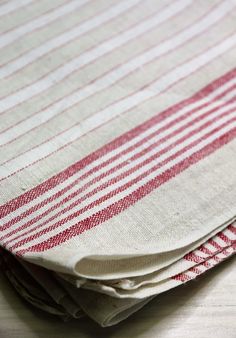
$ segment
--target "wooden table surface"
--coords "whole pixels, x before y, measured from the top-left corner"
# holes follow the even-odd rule
[[[4,276],[0,275],[0,338],[71,338],[105,338],[109,337],[116,338],[137,338],[174,338],[178,337],[183,338],[236,338],[236,273],[235,262],[232,257],[230,260],[220,265],[197,280],[158,296],[155,300],[150,303],[144,308],[124,322],[114,327],[103,329],[88,319],[84,319],[67,323],[62,322],[52,317],[33,309],[24,302],[18,296],[8,283]]]

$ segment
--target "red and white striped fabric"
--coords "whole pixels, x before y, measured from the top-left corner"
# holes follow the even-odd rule
[[[235,0],[198,1],[186,0],[142,0],[56,0],[39,2],[31,0],[8,0],[0,3],[0,221],[0,245],[21,259],[54,271],[79,286],[101,292],[102,302],[108,297],[133,297],[138,302],[121,306],[128,315],[127,307],[140,308],[140,299],[145,299],[192,278],[233,253],[236,210],[236,78],[235,57],[236,53]],[[231,241],[229,245],[221,242],[218,248],[207,240],[225,241],[214,237],[219,232]],[[103,318],[94,318],[104,325],[110,325],[114,320]]]

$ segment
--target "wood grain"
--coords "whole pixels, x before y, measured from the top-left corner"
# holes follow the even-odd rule
[[[124,322],[115,327],[103,329],[88,319],[84,319],[65,323],[38,311],[29,306],[17,295],[3,275],[0,276],[0,338],[7,338],[93,338],[91,337],[100,338],[130,338],[134,337],[141,338],[197,338],[236,338],[236,272],[234,259],[232,258],[201,277],[197,280],[158,296],[155,300],[150,303],[144,308]]]

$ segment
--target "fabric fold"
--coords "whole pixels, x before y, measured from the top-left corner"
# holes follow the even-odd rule
[[[112,0],[108,1],[72,0],[58,3],[45,0],[39,7],[35,1],[11,1],[0,4],[0,247],[2,269],[18,293],[34,306],[65,320],[89,316],[102,326],[111,326],[127,318],[159,294],[193,279],[235,254],[236,200],[236,31],[235,27],[236,1],[214,0],[210,1],[176,0]]]

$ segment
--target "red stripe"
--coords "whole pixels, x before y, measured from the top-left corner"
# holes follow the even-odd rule
[[[220,251],[222,248],[214,239],[209,239],[208,243],[209,241],[209,245],[210,244],[218,250]]]
[[[0,181],[4,180],[17,174],[23,170],[32,166],[36,164],[58,152],[73,144],[76,141],[100,128],[115,119],[119,116],[120,118],[121,114],[118,115],[113,117],[109,120],[90,130],[86,133],[81,136],[79,136],[73,140],[65,144],[54,151],[50,153],[45,156],[40,158],[34,162],[30,163],[24,167],[20,168],[14,172],[3,178]],[[187,75],[182,77],[182,78],[177,80],[177,81],[172,83],[169,87],[165,88],[163,91],[158,93],[157,95],[159,95],[169,89],[173,86],[180,81],[182,81],[190,75],[191,74],[187,74]],[[127,113],[135,107],[134,105],[133,107],[121,113],[123,114]],[[206,64],[204,64],[196,70],[194,72],[198,71],[202,68],[206,66]],[[148,85],[142,86],[144,87],[140,90],[145,90],[150,84],[150,83]],[[150,99],[147,99],[142,102],[143,103],[149,100]],[[58,136],[64,132],[62,132],[58,134],[56,135]],[[187,61],[194,59],[194,57]],[[79,126],[80,122],[76,124]],[[228,35],[232,37],[232,34]],[[71,129],[69,128],[64,131]],[[53,139],[54,137],[50,138]],[[218,44],[214,45],[217,46],[217,45]]]
[[[183,283],[189,281],[191,278],[185,273],[182,273],[178,274],[170,278],[172,279],[183,282]]]
[[[196,277],[191,277],[187,275],[188,271],[191,271],[197,274],[201,274],[204,273],[199,270],[198,267],[203,266],[205,266],[207,269],[208,270],[227,258],[228,257],[232,255],[232,253],[231,253],[225,249],[215,255],[211,258],[207,260],[196,266],[192,267],[189,269],[170,278],[176,280],[183,282],[186,282],[191,279],[193,279]],[[211,264],[209,262],[210,259],[214,259],[215,261],[215,263]],[[219,254],[224,254],[225,256],[225,258],[221,258],[220,259]],[[233,247],[229,247],[227,249],[231,248]],[[199,251],[199,248],[198,249]]]
[[[196,274],[196,275],[200,275],[202,272],[203,271],[199,270],[199,266],[203,266],[201,265],[203,264],[199,264],[198,266],[194,266],[190,268],[189,268],[187,272],[192,272]],[[196,276],[191,276],[190,279],[196,278]]]
[[[205,261],[201,263],[201,266],[203,266],[207,268],[208,269],[214,266],[210,264],[209,261]],[[203,273],[204,272],[200,272],[199,274]]]
[[[1,164],[5,164],[12,160],[17,158],[21,155],[25,154],[26,153],[30,150],[36,149],[37,147],[46,143],[49,141],[53,140],[56,136],[58,136],[62,134],[66,131],[67,131],[72,128],[70,127],[56,135],[53,136],[40,144],[29,149],[6,161]],[[73,140],[71,143],[70,141],[67,145],[63,146],[57,150],[48,155],[41,159],[36,161],[37,162],[32,163],[25,167],[18,170],[12,174],[1,179],[0,180],[1,181],[7,178],[32,165],[38,162],[43,159],[47,158],[48,157],[54,153],[64,148],[70,144],[74,142]],[[98,128],[100,127],[98,127],[81,136],[81,138]],[[78,123],[77,123],[73,126],[80,124],[86,120],[88,119],[88,117],[86,118]],[[236,86],[232,86],[229,90],[233,89]],[[170,116],[172,114],[170,108],[169,112]],[[207,104],[203,105],[201,107],[207,106]],[[218,97],[220,100],[221,95],[219,95]],[[105,123],[101,125],[101,126],[107,123],[105,121]],[[115,103],[117,102],[113,102],[113,104]],[[224,94],[225,93],[221,94],[224,95]],[[130,110],[126,111],[127,112]],[[225,92],[227,92],[226,90]],[[89,117],[91,117],[90,115]],[[115,119],[114,117],[113,119]]]
[[[98,29],[101,25],[105,25],[110,23],[110,22],[114,21],[114,17],[102,23],[99,27],[93,28],[79,36],[53,49],[46,53],[42,56],[31,62],[30,62],[25,66],[6,77],[3,79],[7,79],[22,70],[23,68],[27,67],[33,63],[37,60],[37,61],[42,58],[58,49],[62,48],[73,41],[75,41],[95,29]],[[75,59],[81,55],[79,54],[62,63],[53,69],[49,71],[29,84],[27,84],[20,88],[0,98],[0,99],[4,99],[11,95],[13,95],[18,92],[28,87],[30,87],[39,81],[47,77],[51,73],[55,72],[58,69],[62,67],[74,59]],[[70,76],[75,73],[74,71],[58,82],[54,82],[50,87],[44,90],[37,94],[35,94],[29,99],[37,97],[43,93],[47,92],[49,88],[52,88],[60,82],[66,80]],[[104,9],[99,12],[86,19],[80,23],[75,25],[74,28],[81,25],[90,20],[94,17],[103,13]],[[0,113],[0,115],[4,114],[10,111],[25,102],[20,102],[14,106]],[[100,41],[98,44],[91,47],[83,52],[82,54],[87,52],[95,48],[101,44]],[[119,32],[113,36],[106,39],[101,43],[111,40],[114,36],[118,36],[123,32]],[[99,58],[81,67],[78,71],[79,71],[90,64],[92,64]],[[117,5],[112,4],[112,5],[108,7],[108,10]],[[139,3],[133,6],[134,7],[138,7]],[[123,14],[123,12],[117,15],[117,17]],[[67,30],[62,34],[72,29],[71,28]],[[169,6],[166,5],[164,8]],[[20,58],[18,56],[16,59]],[[125,29],[125,31],[129,29]]]
[[[191,252],[187,254],[183,257],[185,260],[197,263],[202,263],[200,262],[204,261],[205,258],[198,256],[195,252],[194,250],[193,252]]]
[[[94,115],[89,116],[70,127],[64,130],[53,136],[41,143],[16,156],[5,162],[5,163],[9,162],[9,161],[17,158],[30,150],[31,150],[35,149],[44,144],[47,143],[52,140],[56,137],[60,136],[60,135],[74,127],[80,124],[89,118]],[[32,165],[33,165],[59,151],[63,149],[76,141],[74,140],[61,147],[44,157],[32,163],[31,163],[24,167],[5,177],[0,179],[0,182],[10,177],[27,168]],[[85,134],[77,138],[81,138],[85,136],[99,128],[104,125],[116,118],[117,117],[112,117],[109,121],[105,122],[99,126],[91,130]],[[127,98],[136,93],[132,93],[115,101],[104,108],[104,109],[109,107],[122,100]],[[141,91],[157,80],[155,79],[150,83],[146,85],[142,88],[140,88]],[[167,89],[173,87],[171,86],[175,84],[171,84]],[[149,61],[146,65],[152,62],[153,61]],[[130,109],[129,110],[128,110],[122,113],[127,113]],[[35,127],[30,130],[33,130],[38,127]],[[0,147],[5,145],[7,144],[2,144],[4,145],[0,145]],[[186,41],[182,44],[184,44],[188,41]],[[177,66],[173,68],[173,69],[177,68]],[[168,54],[166,53],[161,56]],[[183,80],[184,78],[180,79]],[[60,112],[63,113],[64,111]],[[193,39],[188,40],[189,41]],[[65,76],[64,79],[66,78]]]
[[[205,247],[205,245],[201,245],[198,249],[200,251],[208,255],[208,256],[212,256],[212,255],[216,254],[216,252],[212,252],[212,251]]]
[[[24,66],[18,70],[11,74],[5,77],[4,79],[7,79],[13,75],[19,72],[23,69],[31,65],[37,60],[37,61],[44,57],[49,55],[50,53],[55,51],[64,47],[68,44],[75,41],[80,38],[85,34],[87,33],[86,31],[84,34],[79,36],[79,38],[77,37],[73,39],[68,42],[66,42],[58,47],[52,49],[38,58]],[[79,26],[92,19],[98,15],[102,14],[104,12],[104,8],[100,11],[92,15],[78,24],[78,23],[75,24],[71,27],[62,32],[57,36],[45,41],[45,43],[47,43],[64,34],[69,31],[74,29],[78,26]],[[27,50],[27,51],[20,54],[16,57],[12,59],[11,59],[4,64],[0,65],[3,67],[14,61],[18,59],[24,55],[39,47],[38,45],[38,47],[34,47]],[[95,0],[90,0],[90,2],[85,4],[80,9],[85,6],[91,4],[89,3],[94,1]],[[113,4],[106,8],[106,10],[108,10],[113,7]],[[6,113],[8,110],[5,111],[0,113],[0,115]],[[112,20],[110,20],[105,23],[108,23]],[[63,65],[67,62],[60,64]],[[54,69],[56,69],[61,66],[59,66]],[[41,79],[40,77],[38,80]],[[27,87],[25,86],[26,87],[21,87],[23,88]],[[114,19],[115,18],[111,19],[114,20]]]
[[[225,243],[230,244],[233,242],[233,241],[228,238],[228,236],[223,233],[219,233],[221,234],[218,234],[219,238],[221,238]]]
[[[9,161],[17,158],[30,150],[32,150],[38,148],[39,146],[44,144],[48,142],[74,127],[80,124],[92,116],[92,114],[84,119],[76,123],[70,127],[62,131],[55,135],[38,145],[33,147],[22,153],[21,153],[7,161],[5,163],[9,162]],[[74,140],[59,148],[55,151],[44,157],[24,167],[5,177],[0,180],[1,181],[10,177],[28,167],[42,160],[63,149],[67,146],[76,141]],[[121,100],[122,100],[134,94],[135,93],[133,93],[126,96],[121,99],[119,99],[111,104],[110,104],[103,109],[110,107]],[[188,40],[183,42],[182,44],[177,47],[180,47],[198,36],[202,34],[202,32]],[[106,121],[105,123],[91,130],[87,133],[78,138],[84,137],[86,135],[98,128],[107,123]],[[155,80],[138,90],[143,90],[157,80],[156,78]],[[16,138],[0,146],[4,146],[10,143],[18,138],[17,136]],[[65,111],[60,112],[57,116],[65,112],[67,109],[63,110]],[[38,126],[37,126],[33,128],[32,127],[31,131],[37,128]],[[170,85],[167,89],[172,87],[175,83],[171,85]],[[146,65],[152,62],[153,61],[149,61]],[[126,111],[123,113],[127,113],[130,109]],[[25,133],[20,136],[27,134],[28,132]],[[161,56],[163,56],[168,53],[165,53]],[[108,122],[114,119],[113,117],[112,119],[108,121]],[[212,25],[213,27],[216,23]],[[182,81],[185,77],[181,79]],[[46,124],[49,120],[45,122]],[[43,123],[40,126],[41,126],[45,123]],[[206,14],[202,16],[206,16]],[[115,84],[114,82],[112,86]],[[172,68],[175,69],[176,67]],[[148,100],[143,101],[144,102]],[[64,79],[66,78],[65,76]]]
[[[173,132],[169,135],[161,139],[145,149],[131,157],[129,160],[123,162],[109,170],[105,172],[91,180],[82,187],[65,198],[60,202],[50,208],[44,212],[42,216],[38,216],[32,220],[27,223],[27,226],[40,219],[63,204],[76,196],[95,183],[99,180],[107,176],[116,170],[120,169],[126,165],[130,162],[140,157],[153,149],[157,146],[168,140],[171,137],[175,136],[186,129],[210,114],[230,103],[234,101],[234,99],[232,99],[227,102],[221,105],[221,107],[212,109],[201,116],[197,117],[192,121],[186,124],[182,127]],[[97,171],[104,167],[104,163],[107,164],[113,163],[115,159],[116,159],[134,149],[148,140],[166,130],[178,122],[191,115],[199,109],[209,104],[205,104],[190,111],[161,128],[143,139],[134,145],[126,149],[119,154],[92,169],[88,172],[80,177],[70,185],[71,188],[75,186],[76,183],[80,182],[90,174]],[[4,225],[1,229],[5,230],[17,222],[21,220],[25,217],[29,215],[34,211],[39,209],[39,207],[42,207],[42,203],[29,209],[22,214],[12,219]],[[215,118],[210,121],[199,128],[193,133],[189,134],[173,145],[176,145],[181,142],[185,140],[196,132],[200,131],[212,123],[217,119]],[[170,146],[163,150],[156,155],[155,158],[169,149],[170,149]],[[44,201],[43,204],[44,205],[55,198],[55,196],[47,199],[47,202]],[[218,96],[212,102],[216,101],[220,98]],[[19,231],[26,226],[26,225],[16,230]],[[5,238],[5,236],[0,239],[1,240]],[[121,178],[125,177],[122,174]],[[129,171],[129,175],[132,171]],[[153,159],[154,157],[150,158]],[[103,186],[106,187],[107,185]]]
[[[160,167],[176,157],[175,155],[170,156],[170,157],[151,169],[140,175],[136,178],[127,183],[104,196],[97,200],[87,205],[81,209],[72,214],[65,218],[59,221],[47,228],[17,243],[17,248],[20,245],[24,244],[28,241],[36,238],[57,227],[62,225],[92,208],[107,200],[120,192],[125,190],[143,178],[148,174],[160,168]],[[29,230],[9,240],[4,243],[5,246],[15,240],[20,238],[25,235],[32,233],[32,231],[38,230],[64,213],[77,206],[82,202],[93,195],[95,193],[107,187],[121,179],[125,177],[127,173],[124,173],[95,189],[79,199],[75,201],[63,210],[61,210],[57,213],[46,220],[42,223],[37,225]],[[43,215],[39,215],[28,222],[0,238],[1,241],[20,231],[25,229],[39,220],[47,214],[47,210]],[[147,163],[165,153],[171,146],[164,149],[160,152],[146,161]],[[189,146],[184,148],[184,152],[193,146],[191,145],[195,145],[200,141],[195,141]],[[133,170],[129,170],[128,174],[129,174],[137,169],[137,165]],[[142,167],[143,163],[139,165],[138,164],[138,168]],[[206,135],[208,136],[214,133],[214,131]],[[67,201],[61,201],[62,205]],[[182,152],[180,151],[176,154],[178,155]],[[184,138],[188,139],[189,135]],[[181,141],[174,143],[181,143],[182,139]],[[218,131],[221,128],[217,128]],[[13,246],[16,248],[16,245]]]
[[[233,233],[235,236],[236,234],[236,228],[232,223],[230,226],[229,225],[227,229]]]
[[[19,256],[27,252],[41,252],[57,246],[82,233],[100,224],[101,224],[120,213],[157,188],[178,174],[212,153],[224,145],[228,143],[236,137],[236,127],[231,132],[223,135],[205,147],[174,166],[160,175],[150,181],[146,184],[139,188],[137,190],[106,208],[79,222],[63,231],[40,243],[23,250],[15,251]]]
[[[118,68],[122,66],[126,63],[142,54],[147,52],[154,48],[152,46],[141,52],[127,61],[119,64],[113,67],[88,83],[87,82],[86,86],[79,87],[42,109],[21,120],[15,124],[1,131],[0,134],[6,131],[24,121],[25,121],[31,117],[36,115],[47,109],[54,104],[61,100],[78,91],[78,90],[82,90],[87,86],[92,84],[96,81]],[[169,37],[164,39],[159,42],[159,45],[166,41],[170,40],[170,39],[184,31],[200,20],[207,16],[214,8],[218,6],[218,4],[214,6],[209,11],[199,18],[193,23],[182,29],[178,32]],[[103,41],[103,43],[110,40],[135,26],[140,25],[140,21],[138,24],[133,25],[127,29],[120,33],[114,35],[114,36]],[[113,52],[117,49],[131,43],[134,39],[128,41],[120,46],[115,48],[111,51],[104,55],[108,55]],[[88,63],[77,70],[78,72],[85,67],[96,62],[100,57]],[[49,121],[55,117],[55,116],[33,128],[29,131],[32,131],[41,126],[49,122]],[[69,109],[70,109],[79,103],[75,103],[69,108],[67,108],[56,115],[58,116],[64,113]],[[73,59],[78,57],[78,55],[67,61],[63,64],[59,65],[58,67],[54,68],[53,72]],[[34,82],[31,85],[50,74],[53,71],[50,71],[42,77],[38,79]],[[142,34],[135,38],[136,39],[141,37],[146,34],[155,28],[151,28],[151,29]],[[16,140],[19,136],[0,146],[4,146],[7,144],[11,143]],[[110,87],[114,86],[118,81],[127,77],[127,75],[113,83]],[[82,53],[85,53],[93,49],[99,45],[97,45],[90,48]],[[179,12],[170,18],[173,19],[180,14]],[[156,13],[147,17],[143,22],[151,17],[156,15]],[[150,64],[153,61],[157,61],[155,59],[145,64],[146,65]],[[70,75],[74,73],[74,72],[63,78],[64,81]],[[0,114],[3,114],[12,109],[11,108]],[[132,74],[135,71],[131,71],[128,75]],[[103,89],[95,93],[96,94],[104,90]],[[29,132],[26,132],[20,136],[23,136]],[[170,5],[168,5],[163,8],[164,9]],[[41,93],[36,95],[41,95],[42,91]],[[166,54],[165,52],[162,56]],[[179,46],[178,47],[182,46],[182,44]],[[94,94],[90,95],[93,96]]]
[[[179,110],[190,104],[196,100],[204,97],[231,79],[236,75],[236,69],[234,69],[227,73],[210,84],[188,99],[184,100],[170,108],[159,114],[158,114],[146,122],[131,130],[94,152],[90,154],[86,157],[72,165],[67,168],[58,174],[55,175],[46,181],[40,184],[34,188],[28,191],[16,198],[6,203],[0,207],[0,213],[1,217],[4,217],[10,213],[16,210],[20,207],[26,204],[63,182],[67,179],[72,176],[87,165],[91,164],[93,162],[104,155],[116,149],[120,146],[129,141],[135,137],[149,128],[153,123],[157,123],[161,121],[174,113]]]
[[[225,123],[221,126],[208,133],[201,138],[196,140],[192,142],[187,146],[180,150],[175,154],[170,156],[165,160],[156,165],[142,174],[141,174],[129,182],[98,199],[72,214],[47,228],[42,230],[36,234],[29,237],[21,241],[14,245],[14,249],[20,245],[24,244],[28,241],[36,238],[57,227],[62,225],[72,219],[78,216],[108,199],[125,190],[145,177],[149,174],[159,169],[164,165],[186,151],[190,149],[194,146],[200,142],[213,134],[219,130],[224,126],[230,124],[230,122],[236,120],[234,117],[233,119]],[[158,159],[160,155],[164,154],[178,144],[180,144],[185,140],[197,133],[208,126],[211,123],[209,122],[204,125],[196,129],[180,139],[169,146],[163,149],[143,162],[103,184],[85,195],[78,200],[74,202],[63,210],[60,210],[59,212],[35,227],[24,233],[17,236],[16,238],[8,240],[4,245],[6,245],[16,239],[35,230],[40,228],[64,213],[77,206],[82,202],[104,188],[108,187],[132,173],[147,164],[153,160]],[[18,232],[35,223],[35,219],[32,220],[18,228],[0,238],[2,240],[7,237]],[[39,220],[43,217],[41,215],[37,216],[37,220]],[[228,113],[224,113],[223,116]],[[213,122],[214,120],[210,121]]]
[[[118,68],[142,54],[153,48],[154,47],[148,47],[148,48],[125,62],[117,64],[113,67],[92,80],[85,85],[76,88],[72,91],[56,100],[45,107],[37,111],[5,129],[0,131],[0,135],[3,133],[16,126],[32,117],[37,115],[64,99],[78,91],[82,90],[86,87],[91,85],[100,79],[113,71]],[[52,117],[45,122],[43,122],[29,130],[5,143],[0,145],[2,147],[10,144],[28,133],[33,131],[42,126],[46,124],[53,119],[63,114],[70,109],[78,105],[78,102],[63,110]],[[80,72],[84,68],[96,62],[96,61],[102,57],[99,57],[94,60],[84,65],[63,78],[63,81],[70,76],[75,74],[75,72]],[[73,59],[79,56],[78,55],[55,68],[51,71],[39,78],[35,82],[40,80],[57,69],[69,62]],[[111,84],[109,87],[105,88],[106,90],[114,86],[118,82],[125,79],[126,77],[131,75],[135,71],[133,71],[126,75]],[[53,136],[40,144],[29,149],[31,150],[45,143],[59,135],[69,129],[67,129]],[[125,43],[120,46],[115,48],[111,51],[103,55],[108,55],[113,52],[117,49],[124,46],[130,44],[134,39]],[[101,89],[80,101],[79,102],[80,103],[92,96],[104,91],[104,89]],[[0,114],[4,114],[23,103],[21,102],[10,108],[1,113]],[[49,91],[47,89],[33,96],[37,96],[43,93]],[[156,61],[159,57],[145,64],[146,65]],[[148,33],[148,31],[135,38],[136,39],[140,38],[144,34]],[[30,150],[17,154],[17,157],[23,154]],[[15,158],[15,156],[7,161],[1,164],[4,164]],[[58,84],[56,81],[50,88],[51,88]],[[85,53],[92,49],[96,47],[96,46],[84,52]],[[20,88],[23,89],[30,85],[25,85],[27,86]],[[86,118],[90,117],[95,114],[92,114]],[[166,41],[165,39],[159,43]],[[11,94],[5,95],[7,96],[12,95]],[[173,37],[171,37],[166,40],[168,40]],[[30,86],[33,84],[35,83],[31,83]],[[119,33],[115,35],[120,35]],[[80,124],[83,120],[79,122]],[[112,39],[113,37],[108,39]],[[175,36],[176,34],[172,35]],[[111,103],[114,104],[115,102]],[[68,128],[71,129],[71,127]]]
[[[13,73],[5,77],[4,79],[7,79],[13,75],[21,71],[33,63],[48,55],[52,52],[54,52],[59,49],[63,48],[67,45],[73,42],[77,42],[75,41],[83,36],[89,32],[85,32],[85,33],[59,46],[52,49],[38,58],[30,62],[29,63]],[[104,8],[100,11],[92,15],[88,18],[79,23],[77,23],[71,27],[62,32],[59,36],[60,36],[71,30],[72,30],[78,26],[79,26],[90,20],[98,15],[102,14],[104,11]],[[1,66],[4,66],[16,60],[26,54],[25,52],[10,60]],[[102,43],[108,41],[116,36],[117,36],[123,33],[127,30],[127,28],[122,31],[109,38],[105,39]],[[73,57],[55,68],[53,69],[55,70],[64,65],[73,59]],[[85,53],[91,50],[99,45],[100,43],[84,51],[83,53]],[[103,23],[105,25],[110,23],[110,22],[114,21],[114,18],[113,18]],[[105,9],[105,11],[106,11],[113,7],[115,5],[113,4],[109,6]],[[128,29],[129,29],[141,23],[139,22],[138,24],[134,24],[129,27]],[[52,39],[44,41],[47,43],[55,39],[55,37],[52,38]],[[27,53],[37,48],[39,48],[35,47],[28,50]],[[132,8],[138,7],[140,3],[135,4]],[[170,5],[169,3],[169,5],[165,5],[161,10],[163,10]],[[5,113],[9,110],[7,110],[1,113],[0,114],[0,115]],[[90,2],[84,5],[88,5],[91,1],[95,0],[90,0]],[[47,75],[51,72],[49,72],[45,74]],[[149,16],[152,17],[153,13]],[[91,29],[97,29],[98,27]],[[74,56],[77,57],[80,55],[76,55],[78,56]],[[38,80],[41,79],[40,77]],[[120,15],[124,13],[119,14]]]

